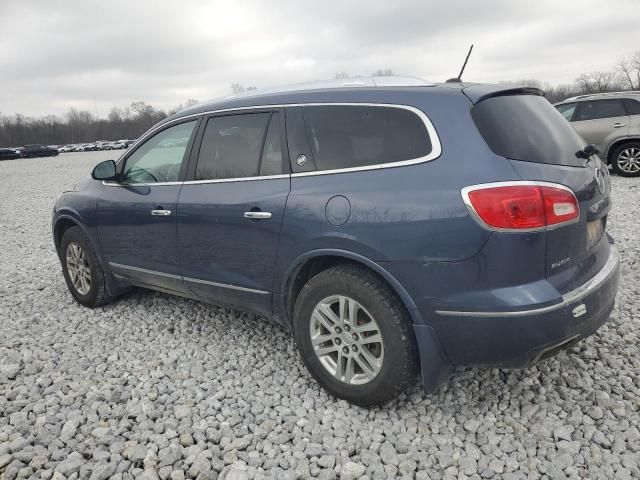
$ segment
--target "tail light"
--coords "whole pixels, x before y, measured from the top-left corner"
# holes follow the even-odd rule
[[[579,218],[579,204],[572,190],[565,186],[551,183],[540,182],[514,181],[485,184],[467,187],[462,190],[462,196],[467,206],[474,216],[488,228],[499,230],[543,230],[547,228],[575,221]]]

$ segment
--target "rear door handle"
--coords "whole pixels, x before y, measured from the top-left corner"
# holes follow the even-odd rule
[[[156,216],[169,216],[172,214],[171,210],[157,209],[153,209],[155,210],[151,210],[151,215]]]
[[[621,123],[617,122],[619,123],[614,123],[613,126],[615,128],[620,128],[625,126],[625,124]]]
[[[244,212],[244,218],[253,219],[269,219],[272,217],[272,213],[270,212],[254,211],[246,211],[248,212]]]

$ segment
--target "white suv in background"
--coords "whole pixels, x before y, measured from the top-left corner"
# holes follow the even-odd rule
[[[593,144],[600,150],[603,161],[611,164],[615,172],[623,176],[640,176],[640,92],[635,91],[583,95],[569,98],[554,105],[586,142]]]

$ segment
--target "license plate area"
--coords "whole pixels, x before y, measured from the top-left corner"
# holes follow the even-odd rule
[[[594,246],[598,244],[603,235],[604,231],[604,219],[599,219],[587,223],[587,239],[586,246],[587,250],[591,250]]]

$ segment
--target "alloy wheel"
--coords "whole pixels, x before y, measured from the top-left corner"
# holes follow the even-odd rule
[[[640,172],[640,148],[636,147],[630,147],[623,150],[618,156],[617,162],[618,166],[623,172],[631,174],[635,174]]]
[[[362,305],[353,299],[342,295],[334,295],[324,299],[317,304],[313,311],[310,326],[311,341],[315,352],[321,364],[336,379],[351,385],[360,385],[368,383],[374,379],[381,370],[384,359],[384,345],[382,335],[377,322]]]
[[[91,287],[91,270],[89,266],[87,256],[83,248],[75,242],[68,243],[68,246],[66,252],[66,261],[67,271],[72,284],[78,293],[85,296],[89,291]]]

